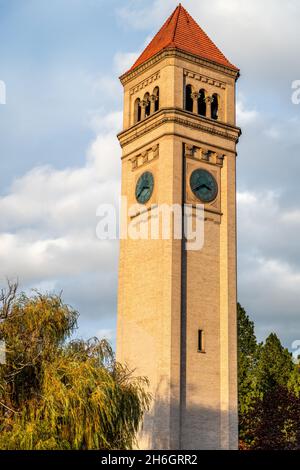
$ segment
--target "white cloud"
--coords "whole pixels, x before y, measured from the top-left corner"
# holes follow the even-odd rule
[[[109,76],[100,74],[95,76],[94,75],[86,77],[86,81],[90,89],[94,96],[100,96],[103,100],[104,98],[115,99],[117,98],[121,99],[122,95],[122,87],[119,81],[117,76]]]
[[[128,71],[133,65],[138,58],[142,51],[146,48],[153,38],[153,35],[147,35],[145,39],[144,40],[143,44],[141,44],[138,50],[134,52],[117,52],[114,57],[114,67],[117,74],[121,75]]]
[[[139,55],[139,52],[129,52],[125,53],[119,52],[114,56],[114,66],[117,73],[121,75],[122,74],[126,72],[130,69],[137,59]]]
[[[118,10],[117,13],[123,23],[138,30],[142,30],[155,27],[155,25],[159,24],[162,20],[164,21],[170,15],[172,10],[178,3],[176,0],[165,0],[162,3],[161,0],[155,0],[150,6],[148,3],[145,7],[141,1],[141,7],[138,7],[137,2],[133,3],[129,3]]]
[[[300,120],[298,116],[294,116],[291,118],[287,116],[282,116],[280,120],[278,117],[273,118],[273,120],[269,119],[264,124],[264,134],[270,139],[275,141],[275,143],[280,141],[289,144],[295,143],[299,143]]]
[[[244,126],[248,124],[250,124],[256,121],[257,121],[259,115],[257,111],[253,109],[247,109],[247,108],[244,102],[244,98],[240,94],[238,98],[236,106],[237,124],[240,126]]]
[[[99,204],[111,202],[117,206],[119,193],[120,159],[120,148],[115,135],[120,125],[120,113],[114,113],[98,118],[97,127],[102,130],[88,149],[85,163],[82,167],[59,170],[49,166],[34,168],[29,172],[14,181],[7,195],[0,199],[0,277],[18,277],[21,283],[39,282],[44,281],[55,283],[55,279],[66,276],[75,276],[87,272],[108,272],[113,271],[116,247],[113,242],[103,242],[96,239],[95,230],[97,222],[96,211]]]
[[[115,330],[111,329],[101,329],[96,332],[96,337],[99,337],[97,338],[101,339],[103,338],[108,340],[111,341],[115,339]]]
[[[238,205],[243,206],[249,205],[250,206],[257,202],[257,197],[253,193],[245,191],[246,192],[238,192],[237,195],[237,201]]]
[[[295,226],[300,225],[300,210],[292,210],[288,212],[287,212],[282,215],[282,219],[283,221]]]
[[[86,162],[82,168],[69,168],[62,170],[57,170],[49,166],[35,168],[13,182],[8,194],[0,199],[0,229],[5,230],[18,227],[30,229],[37,226],[50,229],[54,227],[60,230],[85,224],[95,212],[94,208],[100,202],[113,194],[118,186],[120,148],[114,133],[109,133],[105,135],[98,135],[88,150]]]
[[[237,106],[238,125],[242,125],[243,133],[239,147],[238,170],[238,182],[243,190],[238,193],[239,261],[239,298],[255,318],[260,337],[276,328],[287,343],[295,333],[299,316],[299,289],[300,258],[298,237],[300,224],[298,178],[299,173],[300,123],[299,116],[290,117],[284,108],[290,105],[290,112],[299,114],[299,107],[291,105],[291,82],[299,77],[298,57],[300,0],[288,0],[284,3],[280,0],[201,0],[186,0],[184,5],[230,60],[242,68]],[[26,84],[28,91],[19,102],[13,121],[8,121],[8,128],[14,128],[23,147],[28,149],[28,141],[35,142],[43,136],[53,139],[62,128],[61,122],[69,122],[75,116],[97,134],[86,151],[86,157],[81,166],[58,169],[52,166],[36,166],[30,171],[15,180],[5,195],[0,198],[0,276],[18,276],[23,284],[46,290],[59,290],[63,287],[67,300],[79,306],[84,317],[100,318],[115,313],[117,269],[117,243],[100,242],[95,238],[96,208],[100,202],[116,202],[119,192],[120,148],[115,136],[122,126],[122,112],[104,112],[121,106],[122,89],[117,76],[87,74],[84,70],[74,77],[73,69],[67,68],[68,74],[53,73],[52,81],[59,89],[55,100],[48,100],[48,93],[42,105],[35,97],[37,89]],[[137,52],[121,52],[112,52],[113,66],[118,75],[126,71],[178,3],[176,0],[126,2],[119,15],[124,26],[145,31],[144,44],[136,44]],[[45,77],[40,70],[43,93]],[[57,155],[64,162],[64,155]],[[63,127],[63,139],[66,133]]]
[[[239,274],[238,278],[239,290],[239,299],[249,311],[255,320],[257,333],[260,339],[275,330],[283,340],[287,346],[290,346],[295,337],[299,320],[300,290],[300,272],[298,231],[294,225],[300,225],[299,211],[282,209],[280,194],[270,191],[262,191],[252,192],[247,191],[238,193],[238,233],[239,255]]]
[[[271,127],[265,130],[265,135],[274,140],[279,140],[281,136],[279,129],[274,126]]]

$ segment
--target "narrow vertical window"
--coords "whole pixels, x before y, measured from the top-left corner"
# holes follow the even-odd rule
[[[185,109],[188,111],[193,112],[193,106],[192,91],[192,87],[191,85],[187,85],[186,87],[185,94]]]
[[[202,330],[198,330],[198,352],[203,352],[205,351],[204,346],[205,348],[204,341],[204,331]]]
[[[212,96],[211,107],[211,118],[215,120],[217,120],[218,119],[218,115],[219,99],[217,94],[213,94]]]
[[[203,89],[202,88],[199,92],[198,105],[198,114],[202,116],[206,116],[206,107],[205,94],[205,90]]]

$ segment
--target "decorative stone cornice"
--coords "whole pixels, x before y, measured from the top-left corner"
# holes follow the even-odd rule
[[[221,65],[213,61],[205,59],[187,52],[181,50],[176,48],[169,48],[161,51],[144,63],[134,69],[127,72],[120,76],[120,80],[123,85],[127,84],[129,82],[141,74],[161,61],[167,58],[181,58],[195,64],[207,67],[215,71],[221,72],[237,80],[239,76],[239,71],[226,66]]]
[[[142,152],[133,155],[130,159],[132,167],[132,171],[136,170],[154,160],[158,159],[159,155],[159,144],[156,144],[149,148],[148,148],[141,153]]]
[[[225,154],[216,152],[211,148],[205,146],[197,147],[199,146],[192,145],[185,143],[185,156],[191,159],[199,161],[204,161],[208,163],[220,167],[224,166],[223,165],[224,158]]]
[[[185,69],[184,72],[184,76],[188,77],[201,82],[205,84],[207,84],[211,85],[215,87],[218,87],[222,89],[226,89],[226,83],[219,80],[216,80],[212,78],[206,76],[202,74],[196,73]]]
[[[160,111],[152,115],[146,119],[125,130],[118,134],[118,138],[122,147],[126,146],[138,138],[152,131],[162,125],[170,123],[182,125],[182,126],[206,132],[212,135],[221,137],[230,141],[237,143],[240,135],[241,135],[241,129],[235,126],[206,118],[183,110],[178,108],[162,108]]]
[[[156,72],[156,73],[150,76],[137,85],[131,88],[129,93],[131,94],[129,95],[133,95],[137,93],[141,90],[153,83],[160,78],[160,72]]]

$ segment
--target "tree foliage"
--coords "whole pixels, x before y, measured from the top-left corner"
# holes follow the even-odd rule
[[[254,330],[254,323],[249,318],[245,311],[240,304],[237,305],[238,327],[238,339],[239,343],[238,354],[238,379],[239,401],[239,414],[241,415],[246,412],[251,404],[256,393],[253,387],[253,382],[255,379],[255,372],[260,346],[257,342]]]
[[[240,448],[256,450],[275,449],[300,449],[300,380],[299,367],[293,363],[292,357],[288,350],[282,346],[278,337],[273,333],[269,335],[264,344],[258,344],[255,337],[254,326],[243,308],[238,304],[239,346],[239,418]]]
[[[295,394],[290,391],[284,386],[278,385],[274,385],[268,389],[261,397],[256,397],[251,408],[249,408],[248,412],[241,416],[241,424],[246,430],[246,440],[243,442],[245,447],[252,450],[300,450],[300,401]]]
[[[244,308],[238,303],[237,305],[238,325],[239,350],[239,354],[243,354],[245,356],[249,358],[254,356],[256,352],[257,346],[257,342],[254,329],[254,322],[251,321]]]
[[[299,399],[300,395],[300,365],[298,364],[297,364],[292,371],[292,372],[289,379],[288,386],[289,390],[295,394]]]
[[[6,362],[0,365],[0,449],[131,449],[135,442],[135,437],[145,411],[149,407],[150,395],[146,391],[147,379],[134,376],[127,367],[116,362],[112,349],[107,341],[94,338],[88,341],[70,339],[77,326],[78,313],[63,302],[61,296],[36,293],[31,296],[17,293],[17,285],[8,283],[8,289],[0,293],[0,339],[6,345]],[[258,344],[255,336],[254,325],[243,308],[238,303],[239,354],[238,358],[240,449],[300,449],[300,366],[294,364],[291,355],[275,334],[271,334],[264,343]]]
[[[150,396],[145,390],[147,383],[146,378],[134,378],[132,372],[128,368],[117,363],[110,345],[105,340],[73,341],[69,340],[77,324],[78,313],[63,302],[61,296],[36,293],[31,297],[22,294],[17,296],[16,285],[10,284],[6,292],[2,291],[0,314],[0,340],[4,340],[6,347],[6,363],[0,366],[0,449],[130,449],[134,444],[137,431],[144,413],[149,404]]]

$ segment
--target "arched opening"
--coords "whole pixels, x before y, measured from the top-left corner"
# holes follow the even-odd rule
[[[153,91],[153,95],[155,96],[154,111],[155,112],[157,112],[159,109],[159,87],[156,87]]]
[[[219,119],[218,118],[219,104],[219,98],[217,94],[213,94],[212,96],[211,107],[211,118],[215,120]]]
[[[146,102],[145,111],[145,118],[149,117],[151,113],[151,108],[150,97],[149,93],[146,93],[144,97],[144,102]]]
[[[192,94],[193,88],[192,90],[192,85],[187,85],[185,91],[185,110],[192,112],[193,112],[193,103]]]
[[[205,91],[206,90],[202,89],[199,91],[198,106],[198,114],[202,116],[206,116],[206,106],[205,95]]]
[[[136,123],[141,121],[141,111],[140,100],[138,97],[135,102],[134,109],[134,122]]]

